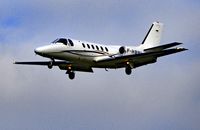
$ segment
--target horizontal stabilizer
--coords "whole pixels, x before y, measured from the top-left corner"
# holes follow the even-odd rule
[[[143,50],[146,52],[152,52],[159,51],[169,48],[182,44],[184,43],[174,42],[172,43],[167,44],[154,47],[146,49]]]

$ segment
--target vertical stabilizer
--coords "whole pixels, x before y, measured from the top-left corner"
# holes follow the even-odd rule
[[[145,49],[157,46],[159,46],[162,33],[163,29],[163,24],[159,22],[154,22],[151,26],[147,34],[142,42],[142,47]]]

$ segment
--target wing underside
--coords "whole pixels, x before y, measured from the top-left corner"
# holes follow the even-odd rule
[[[160,57],[176,53],[187,50],[188,49],[182,48],[174,48],[172,49],[163,50],[157,51],[153,51],[152,53],[152,51],[144,53],[138,54],[130,54],[116,55],[112,57],[107,58],[96,61],[98,63],[104,64],[105,62],[105,64],[110,62],[114,62],[117,66],[118,63],[121,67],[125,67],[127,64],[127,62],[131,62],[129,63],[133,64],[133,68],[134,68],[144,65],[152,63],[155,63],[158,57]]]
[[[52,61],[54,62],[50,61],[31,61],[29,62],[14,62],[14,64],[27,65],[35,65],[50,66],[48,65],[52,64],[52,66],[57,66],[62,70],[70,70],[68,69],[75,71],[89,72],[93,72],[92,68],[91,67],[87,65],[83,65],[79,64],[66,61]]]

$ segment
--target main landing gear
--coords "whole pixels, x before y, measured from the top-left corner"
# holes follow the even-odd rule
[[[75,77],[75,73],[72,69],[70,65],[69,67],[68,65],[66,74],[68,74],[69,79],[73,80]]]
[[[125,68],[125,72],[128,76],[129,75],[132,73],[133,65],[128,62],[126,63],[127,65]]]
[[[132,73],[132,68],[129,66],[125,68],[125,72],[128,76],[129,75]]]
[[[75,77],[75,73],[72,69],[70,64],[69,66],[66,66],[68,67],[64,70],[68,70],[66,72],[66,74],[68,74],[69,79],[73,80]],[[52,69],[55,64],[56,66],[55,61],[52,57],[51,60],[47,63],[47,67],[50,69]],[[45,64],[46,66],[46,63]]]
[[[67,70],[66,74],[68,74],[69,78],[69,79],[73,80],[75,77],[75,72],[71,70]]]

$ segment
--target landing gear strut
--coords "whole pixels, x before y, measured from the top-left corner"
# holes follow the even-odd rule
[[[51,69],[53,68],[54,59],[51,59],[51,60],[48,65],[48,68]]]

